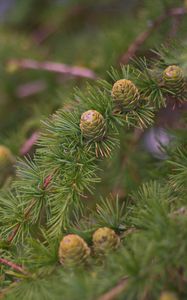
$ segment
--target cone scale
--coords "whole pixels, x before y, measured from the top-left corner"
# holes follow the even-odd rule
[[[140,97],[139,91],[138,90],[134,83],[130,80],[124,79],[120,79],[114,83],[111,94],[114,102],[117,107],[121,108],[121,111],[126,110],[131,110],[137,107]]]
[[[185,82],[183,73],[182,69],[179,66],[174,65],[167,67],[163,72],[163,78],[164,86],[170,91],[175,95],[173,96],[179,96],[183,94],[185,90]]]
[[[93,237],[93,245],[95,253],[98,253],[103,254],[107,252],[115,249],[119,246],[120,240],[119,236],[111,229],[106,227],[102,227],[104,228],[100,228],[94,232]]]
[[[59,248],[59,260],[62,265],[69,266],[74,266],[79,265],[85,262],[90,254],[90,250],[88,246],[84,240],[79,236],[75,234],[70,234],[66,236],[61,240]]]
[[[97,111],[95,110],[88,110],[81,115],[80,126],[81,132],[84,138],[88,140],[90,140],[99,141],[103,139],[106,134],[106,123],[103,116]]]

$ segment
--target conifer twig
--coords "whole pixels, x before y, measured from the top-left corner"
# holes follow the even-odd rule
[[[10,267],[15,270],[24,274],[25,275],[27,274],[26,270],[22,267],[6,259],[0,257],[0,263]]]
[[[21,223],[18,223],[15,227],[11,234],[9,236],[7,241],[10,243],[12,242],[18,231],[21,225]],[[35,198],[34,200],[33,198],[30,205],[25,212],[24,219],[28,217],[32,209],[36,202]]]
[[[21,225],[21,223],[18,223],[13,230],[9,236],[7,240],[9,244],[10,243],[11,243],[15,237]],[[24,219],[26,219],[30,214],[34,205],[35,205],[36,201],[35,199],[32,199],[29,207],[25,210]],[[47,176],[44,180],[43,187],[45,189],[46,189],[50,183],[52,178],[52,175]]]
[[[60,63],[53,62],[49,61],[44,61],[42,62],[30,59],[23,59],[17,60],[15,59],[8,61],[8,66],[12,67],[15,71],[18,69],[28,69],[39,70],[43,70],[55,73],[57,73],[74,76],[77,77],[81,77],[93,79],[96,79],[96,74],[91,70],[87,68],[78,66],[72,66]]]
[[[144,43],[154,30],[156,30],[166,19],[170,17],[174,17],[181,16],[187,13],[187,9],[183,7],[176,7],[178,8],[174,8],[170,9],[153,21],[146,30],[140,33],[129,47],[127,51],[120,57],[119,61],[124,64],[128,63],[131,57],[132,58],[134,56],[140,47]]]

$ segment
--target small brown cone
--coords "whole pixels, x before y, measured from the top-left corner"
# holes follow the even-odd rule
[[[90,254],[90,249],[84,240],[79,236],[75,234],[70,234],[68,235],[67,235],[61,240],[59,248],[59,257],[60,263],[66,266],[74,266],[79,265],[85,262]]]
[[[140,95],[138,89],[135,85],[131,80],[123,79],[121,79],[117,81],[113,85],[111,94],[113,99],[113,100],[117,107],[121,108],[121,111],[126,110],[131,110],[137,107],[140,97]]]
[[[176,97],[182,96],[185,90],[185,82],[183,73],[182,69],[178,66],[174,65],[172,65],[168,67],[163,71],[163,81],[166,88],[174,94],[174,96],[178,96]]]
[[[82,134],[85,139],[90,140],[98,141],[103,139],[106,133],[106,123],[103,116],[97,111],[95,110],[88,110],[82,114],[80,122],[80,127]]]
[[[111,229],[106,227],[102,227],[95,231],[93,235],[93,245],[95,253],[102,254],[107,253],[107,252],[115,249],[119,246],[120,240],[119,236],[115,233],[115,231]]]

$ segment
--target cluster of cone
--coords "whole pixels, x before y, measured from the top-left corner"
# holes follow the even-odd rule
[[[114,104],[118,111],[123,112],[125,111],[134,109],[138,104],[138,103],[140,96],[138,89],[132,81],[124,79],[122,79],[115,82],[112,89],[111,94]],[[106,135],[107,131],[106,122],[104,118],[101,113],[95,110],[89,110],[84,112],[81,116],[80,122],[80,126],[81,132],[83,136],[86,140],[94,141],[98,141],[103,140]]]
[[[114,105],[116,111],[122,113],[122,114],[135,109],[139,106],[140,102],[140,92],[136,86],[131,80],[125,79],[120,79],[114,83],[112,88],[111,95]],[[83,136],[86,140],[94,141],[98,141],[103,140],[106,135],[107,131],[106,122],[104,118],[101,113],[95,110],[88,110],[82,114],[80,122],[80,126],[81,132]],[[180,67],[175,65],[171,65],[164,70],[162,74],[162,80],[165,88],[176,97],[180,98],[184,94],[185,90],[185,81],[183,72]]]
[[[59,248],[59,260],[62,265],[69,266],[76,266],[85,263],[89,257],[91,252],[91,250],[85,241],[79,236],[75,234],[70,234],[68,235],[67,235],[61,240]],[[110,251],[115,249],[119,246],[120,242],[120,239],[118,235],[112,229],[105,227],[101,228],[100,228],[94,232],[92,239],[93,243],[93,252],[97,255],[104,255]]]

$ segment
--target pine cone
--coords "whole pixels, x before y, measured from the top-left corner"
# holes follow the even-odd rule
[[[59,248],[59,259],[61,264],[68,266],[73,266],[78,265],[85,262],[88,257],[90,253],[90,249],[84,240],[79,236],[75,234],[70,234],[66,236],[61,240]]]
[[[125,79],[122,79],[115,82],[112,89],[112,94],[111,92],[114,101],[119,108],[121,108],[121,111],[128,109],[133,109],[137,106],[140,96],[139,92],[137,88],[133,82],[129,80]]]
[[[14,159],[12,154],[8,148],[4,146],[0,145],[0,170],[2,170],[11,166],[14,161]]]
[[[100,228],[94,232],[93,237],[93,241],[94,251],[97,253],[103,254],[111,250],[115,249],[119,246],[120,240],[119,236],[111,229],[106,227],[102,227],[104,228]]]
[[[179,96],[183,94],[185,90],[185,82],[183,73],[182,69],[179,66],[174,65],[167,67],[163,72],[163,79],[165,87],[177,96]]]
[[[177,298],[176,294],[173,293],[168,291],[164,291],[166,292],[162,292],[162,294],[160,296],[159,300],[178,300],[178,296]]]
[[[82,114],[80,122],[80,128],[84,138],[88,139],[89,140],[93,140],[98,141],[103,139],[106,133],[106,123],[103,117],[100,113],[95,110],[88,110]]]

